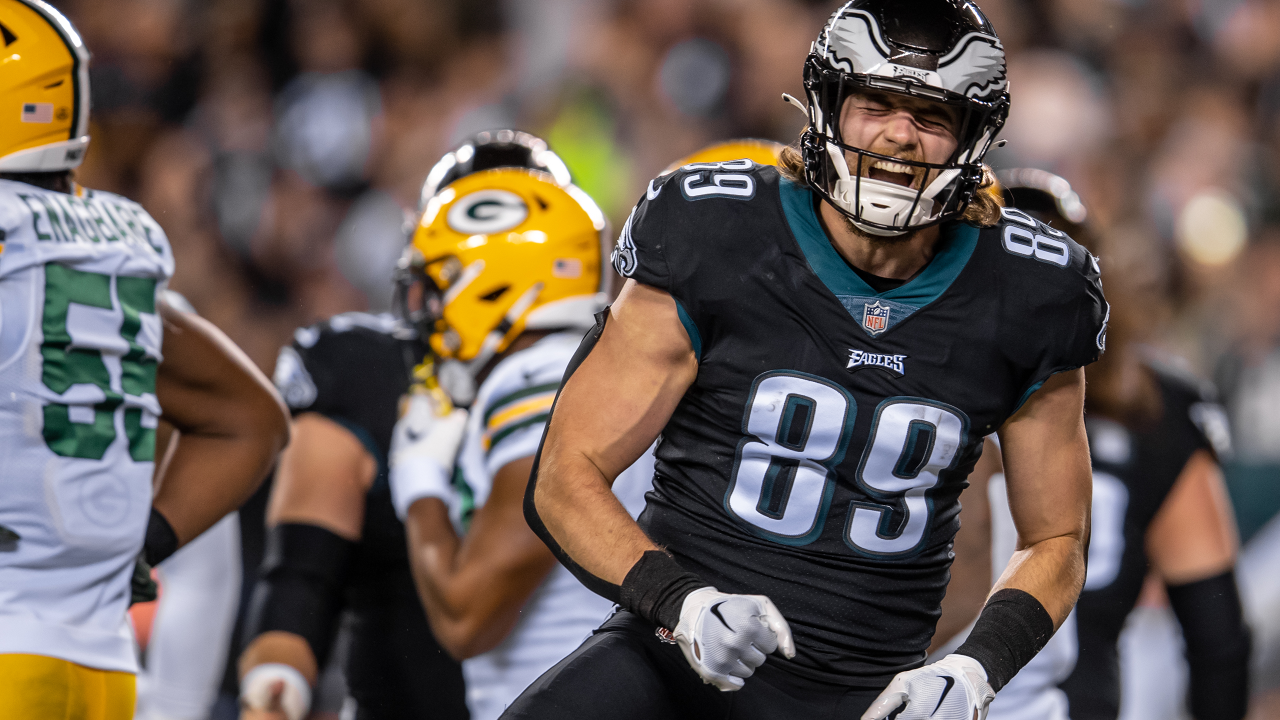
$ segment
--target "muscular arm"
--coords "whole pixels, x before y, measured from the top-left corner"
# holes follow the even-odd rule
[[[425,498],[411,505],[406,521],[412,572],[436,640],[455,658],[464,659],[492,649],[503,640],[518,620],[521,608],[555,563],[554,556],[529,528],[523,516],[523,499],[533,462],[532,456],[504,465],[494,477],[492,491],[486,503],[476,513],[466,537],[461,539],[455,533],[444,503],[436,498]]]
[[[1007,588],[1022,590],[1036,598],[1050,615],[1056,628],[1064,621],[1080,595],[1085,575],[1085,550],[1088,533],[1092,487],[1089,448],[1083,421],[1084,374],[1081,369],[1053,375],[1000,430],[1010,508],[1018,534],[1017,550],[992,592]]]
[[[161,302],[157,308],[164,323],[163,358],[157,371],[156,392],[164,420],[182,435],[168,462],[153,505],[168,521],[181,544],[187,543],[244,502],[257,489],[288,437],[289,425],[284,407],[268,380],[229,339],[208,322],[192,314],[180,312]]]
[[[1220,469],[1208,451],[1200,449],[1188,460],[1169,495],[1161,506],[1146,533],[1147,554],[1154,570],[1170,585],[1182,585],[1221,574],[1234,566],[1238,543],[1235,522]]]
[[[301,523],[323,527],[348,540],[358,541],[362,534],[366,494],[377,474],[377,462],[353,433],[336,422],[318,413],[303,413],[295,419],[292,441],[282,453],[268,505],[267,524],[271,527],[284,523]]]
[[[281,455],[268,507],[267,523],[270,528],[288,522],[322,527],[347,540],[356,541],[360,539],[363,527],[365,494],[376,476],[377,462],[351,432],[334,421],[315,413],[307,413],[296,417],[291,441]],[[239,665],[241,678],[254,667],[266,663],[283,663],[294,667],[311,683],[315,684],[318,674],[318,661],[306,640],[298,634],[280,631],[269,631],[256,636],[240,656]],[[278,716],[245,711],[245,718],[273,718]]]
[[[612,481],[653,443],[697,374],[697,361],[689,338],[678,318],[675,301],[666,292],[628,280],[610,312],[610,318],[596,346],[562,388],[544,444],[534,497],[537,513],[563,550],[589,573],[618,586],[645,551],[657,549],[611,492]]]

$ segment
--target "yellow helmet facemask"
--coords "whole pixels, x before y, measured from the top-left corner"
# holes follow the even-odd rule
[[[89,104],[88,53],[77,31],[63,15],[41,0],[0,0],[0,172],[55,172],[75,168],[82,162],[88,143]]]
[[[549,174],[534,170],[500,167],[459,178],[428,201],[398,270],[396,304],[403,318],[415,326],[441,361],[437,369],[441,383],[457,403],[467,405],[474,394],[473,377],[494,357],[525,331],[590,327],[604,302],[602,291],[602,241],[605,231],[605,216],[584,192],[572,185],[562,186]]]

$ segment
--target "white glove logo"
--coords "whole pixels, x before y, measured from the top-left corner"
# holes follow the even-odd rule
[[[968,656],[951,654],[937,662],[919,669],[898,674],[863,715],[861,720],[882,720],[891,716],[898,720],[985,720],[990,703],[996,695],[988,683],[985,670],[978,661]]]
[[[786,658],[795,656],[794,643],[786,620],[767,597],[759,595],[736,595],[721,593],[708,586],[690,593],[684,601],[679,622],[673,636],[690,665],[704,681],[723,691],[737,691],[765,660],[768,654],[780,649]]]

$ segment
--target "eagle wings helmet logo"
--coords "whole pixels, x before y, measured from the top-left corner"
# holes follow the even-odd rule
[[[1002,46],[998,39],[981,33],[971,33],[963,38],[955,50],[940,59],[938,72],[941,78],[943,87],[968,97],[981,97],[1004,89],[1007,85],[1005,57]]]
[[[1006,67],[1002,44],[995,36],[974,32],[964,36],[949,53],[938,59],[936,71],[893,63],[894,53],[881,36],[878,24],[868,11],[849,8],[838,21],[830,24],[815,52],[825,56],[833,67],[840,67],[851,73],[892,77],[906,77],[968,97],[980,97],[1003,90],[1007,86]]]

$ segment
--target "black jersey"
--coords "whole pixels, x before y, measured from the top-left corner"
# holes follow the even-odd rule
[[[1159,419],[1136,430],[1103,418],[1089,416],[1086,421],[1092,456],[1094,484],[1093,516],[1087,580],[1077,605],[1078,658],[1074,670],[1061,687],[1067,693],[1073,718],[1117,718],[1120,700],[1120,674],[1117,643],[1126,618],[1135,605],[1149,569],[1144,547],[1147,530],[1193,453],[1203,449],[1218,454],[1230,447],[1225,413],[1217,403],[1212,387],[1169,365],[1152,362],[1146,366],[1158,383],[1161,408]]]
[[[801,676],[853,685],[882,686],[895,674],[923,662],[947,583],[961,492],[987,435],[996,430],[1050,375],[1091,363],[1102,349],[1106,312],[1095,260],[1067,236],[1016,211],[1007,211],[999,226],[983,229],[960,223],[944,226],[935,257],[914,280],[880,294],[871,289],[836,252],[818,222],[814,194],[768,167],[741,162],[687,167],[653,182],[625,225],[613,261],[620,274],[671,293],[699,360],[698,374],[669,421],[658,444],[655,487],[639,523],[687,568],[724,592],[768,594],[787,618],[798,646],[794,661],[769,658]]]
[[[413,367],[424,356],[425,348],[418,340],[397,338],[395,321],[390,317],[347,312],[313,327],[296,330],[293,343],[282,350],[275,373],[275,383],[294,415],[316,412],[347,428],[377,461],[377,476],[366,497],[362,536],[356,549],[344,595],[353,632],[352,647],[346,670],[349,684],[364,717],[415,717],[458,718],[467,716],[460,666],[440,648],[431,633],[411,576],[404,526],[394,513],[387,473],[387,460],[400,398],[409,387]]]

